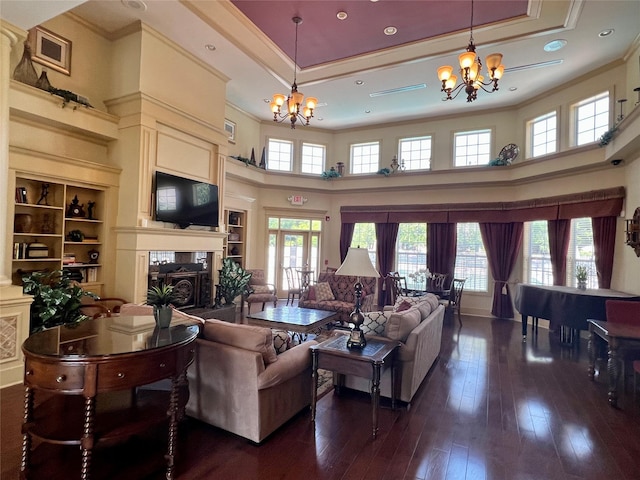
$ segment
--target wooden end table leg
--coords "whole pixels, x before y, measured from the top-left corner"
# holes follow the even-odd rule
[[[315,425],[316,409],[317,399],[318,377],[318,353],[316,350],[312,350],[312,391],[311,414],[311,420]]]
[[[167,468],[165,474],[165,478],[168,480],[172,480],[174,472],[175,458],[177,438],[177,434],[179,394],[179,377],[173,377],[169,399],[169,409],[167,413],[169,418],[168,439],[168,448],[166,457],[167,463]]]
[[[522,330],[522,334],[523,338],[526,338],[527,334],[527,328],[528,320],[528,316],[524,314],[521,315]]]
[[[589,357],[588,374],[589,378],[593,381],[595,376],[595,371],[596,355],[597,357],[596,351],[597,347],[596,342],[596,335],[590,327],[588,346],[588,353]]]
[[[81,480],[89,480],[90,476],[90,470],[94,440],[93,436],[94,426],[95,404],[95,397],[90,396],[85,398],[84,418],[83,435],[81,441],[82,458],[81,467]]]
[[[380,364],[373,364],[372,399],[372,420],[373,438],[375,439],[377,435],[378,429],[378,413],[380,393]]]
[[[32,439],[26,428],[27,424],[31,422],[33,417],[34,392],[30,387],[26,387],[25,389],[23,423],[23,434],[22,449],[21,468],[20,466],[21,473],[25,474],[28,470],[30,453],[31,453]]]
[[[616,407],[618,398],[617,387],[620,375],[620,369],[618,352],[617,348],[618,348],[617,342],[615,338],[610,338],[609,343],[608,362],[607,367],[609,378],[608,402],[612,407]]]

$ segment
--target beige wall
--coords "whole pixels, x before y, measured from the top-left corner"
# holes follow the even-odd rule
[[[339,263],[340,206],[345,205],[384,205],[389,204],[492,201],[525,199],[625,185],[628,191],[626,217],[640,204],[640,164],[637,146],[620,167],[610,167],[608,153],[618,151],[590,146],[573,149],[569,130],[571,102],[603,91],[626,92],[628,115],[636,98],[632,88],[640,84],[637,61],[640,49],[630,52],[625,64],[617,63],[520,106],[459,117],[448,117],[331,132],[316,128],[301,127],[291,130],[288,125],[255,118],[227,104],[224,99],[226,78],[144,26],[138,26],[114,41],[106,39],[71,16],[63,15],[43,24],[73,42],[72,76],[48,72],[52,85],[86,95],[98,110],[116,114],[120,120],[118,140],[98,145],[73,135],[63,139],[45,129],[41,132],[39,149],[61,149],[70,157],[87,158],[122,168],[117,226],[140,226],[142,220],[150,220],[150,175],[155,167],[158,124],[192,135],[195,143],[211,143],[213,160],[200,175],[212,179],[227,172],[223,198],[224,206],[248,211],[247,267],[263,267],[266,259],[266,215],[275,214],[324,218],[323,257],[334,267]],[[396,152],[398,138],[429,134],[434,140],[432,172],[386,178],[378,175],[325,181],[314,176],[294,176],[261,171],[231,159],[224,161],[226,154],[249,157],[253,148],[258,162],[268,137],[291,139],[298,148],[303,141],[327,145],[327,168],[342,160],[349,169],[349,144],[379,139],[383,166],[387,166]],[[496,154],[504,144],[517,143],[523,151],[512,167],[452,169],[452,140],[455,130],[489,128],[494,131],[493,150]],[[560,140],[561,153],[540,160],[525,161],[526,121],[559,107],[562,136]],[[631,249],[623,245],[622,218],[619,225],[613,288],[640,293],[639,261]],[[28,122],[13,122],[12,141],[28,144],[33,137]],[[469,310],[487,312],[490,295],[469,295]],[[224,117],[236,123],[236,142],[229,144],[223,130]],[[286,198],[299,193],[309,200],[301,207],[292,207]],[[20,45],[11,52],[11,72],[23,51]],[[194,173],[176,163],[176,172]],[[521,280],[521,271],[516,271],[512,281]],[[189,88],[184,89],[184,78],[189,78]]]

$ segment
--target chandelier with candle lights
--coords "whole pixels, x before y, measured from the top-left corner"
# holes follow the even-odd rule
[[[458,78],[453,72],[453,66],[440,66],[437,71],[438,77],[442,84],[441,91],[447,94],[445,100],[452,100],[457,97],[460,92],[464,91],[467,95],[467,102],[473,102],[477,97],[477,91],[481,89],[489,93],[491,93],[498,90],[498,82],[502,77],[505,67],[501,63],[503,54],[499,53],[495,53],[489,54],[486,58],[486,66],[489,77],[487,83],[481,72],[482,64],[480,59],[475,52],[476,48],[473,37],[473,18],[474,4],[472,0],[471,5],[471,16],[470,39],[469,43],[465,52],[459,55],[460,74],[462,82],[456,86]]]

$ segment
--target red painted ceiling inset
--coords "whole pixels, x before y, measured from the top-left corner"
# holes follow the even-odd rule
[[[295,40],[295,25],[291,19],[297,15],[304,20],[298,27],[298,67],[304,68],[422,40],[462,30],[469,30],[471,17],[471,1],[456,0],[452,1],[428,0],[339,0],[232,0],[232,3],[292,59],[294,58]],[[527,13],[528,0],[474,0],[474,27],[501,22]],[[387,26],[395,26],[399,31],[391,37],[382,33]],[[349,15],[345,21],[337,20],[336,13],[343,10]]]

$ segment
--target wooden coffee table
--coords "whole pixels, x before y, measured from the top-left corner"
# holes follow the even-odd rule
[[[396,353],[400,342],[390,340],[376,339],[367,339],[367,344],[363,349],[347,347],[347,340],[351,337],[346,334],[337,333],[332,337],[317,345],[311,346],[312,358],[313,386],[311,410],[312,414],[312,422],[315,422],[318,380],[318,369],[324,369],[340,374],[338,386],[344,383],[344,375],[354,375],[372,380],[372,433],[375,440],[378,430],[378,415],[380,391],[380,381],[382,374],[386,369],[391,368],[391,393],[392,409],[396,409],[396,393],[397,389],[396,380]]]
[[[247,318],[249,324],[259,326],[285,330],[303,335],[312,333],[318,335],[331,321],[336,314],[336,312],[288,306],[266,310],[248,315]]]

